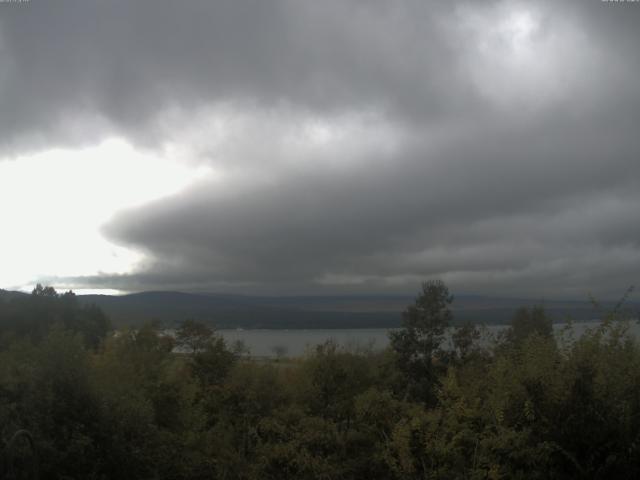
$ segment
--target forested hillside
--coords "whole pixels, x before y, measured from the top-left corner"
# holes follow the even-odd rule
[[[449,290],[440,282],[425,283],[415,301],[404,310],[401,329],[391,335],[391,347],[383,352],[345,350],[327,342],[303,358],[283,358],[268,362],[251,359],[242,349],[229,346],[206,325],[195,321],[183,321],[174,338],[165,336],[154,324],[114,332],[99,308],[79,304],[71,293],[59,295],[53,289],[38,287],[32,295],[0,301],[0,473],[11,469],[25,476],[36,463],[42,479],[352,479],[637,478],[640,473],[640,345],[627,332],[629,321],[622,308],[614,308],[598,327],[573,339],[570,325],[560,339],[553,338],[550,319],[541,306],[517,310],[506,333],[489,343],[479,342],[480,332],[472,324],[455,328],[453,351],[441,349],[444,332],[453,320]],[[4,446],[19,430],[27,430],[34,440],[35,452],[16,441]]]

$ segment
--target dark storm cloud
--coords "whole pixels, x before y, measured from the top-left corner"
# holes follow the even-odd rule
[[[442,45],[438,46],[433,13],[442,7],[415,2],[391,7],[384,2],[317,2],[238,0],[203,1],[126,1],[94,2],[68,0],[60,2],[37,2],[17,8],[3,7],[0,26],[2,112],[2,138],[5,148],[23,140],[48,142],[81,141],[87,134],[100,135],[105,128],[136,137],[149,132],[159,111],[174,106],[194,108],[208,102],[236,100],[268,104],[290,103],[314,109],[338,109],[394,103],[440,108],[437,96],[428,93],[447,81],[443,72],[427,71],[428,63],[435,58],[443,65],[448,59]],[[416,32],[407,30],[408,13],[417,14],[420,24]],[[404,54],[418,45],[424,57],[409,60]],[[412,95],[420,89],[420,99]]]
[[[498,132],[461,139],[459,144],[430,154],[438,159],[432,163],[421,147],[387,163],[370,159],[369,166],[346,172],[286,172],[276,185],[247,186],[240,192],[210,185],[121,216],[107,231],[112,236],[149,249],[161,260],[151,271],[176,281],[187,264],[209,281],[283,283],[288,290],[315,280],[323,284],[361,284],[375,288],[386,288],[434,275],[460,277],[469,272],[475,288],[497,276],[533,278],[525,286],[519,282],[516,287],[541,291],[551,269],[558,278],[547,293],[561,287],[569,288],[567,276],[586,270],[589,277],[603,272],[612,260],[606,255],[620,248],[628,249],[626,261],[638,266],[635,212],[640,201],[638,171],[633,158],[621,155],[612,160],[608,151],[615,145],[604,145],[598,129],[581,132],[582,149],[567,148],[578,140],[568,133],[558,134],[544,126],[546,142],[528,145],[521,133],[505,138]],[[632,270],[621,281],[633,282]],[[568,268],[557,274],[559,260]],[[548,157],[549,148],[559,156]]]
[[[280,292],[413,290],[421,279],[440,275],[459,290],[539,295],[583,295],[590,290],[614,295],[636,280],[640,265],[639,229],[636,217],[640,201],[640,96],[637,22],[640,14],[638,5],[594,2],[385,2],[237,1],[209,2],[45,2],[0,11],[0,109],[1,145],[7,153],[59,143],[77,144],[116,134],[152,151],[167,142],[185,146],[195,161],[211,166],[216,175],[175,196],[121,213],[103,230],[112,241],[144,251],[149,258],[134,274],[76,279],[75,283],[127,289],[167,288]]]

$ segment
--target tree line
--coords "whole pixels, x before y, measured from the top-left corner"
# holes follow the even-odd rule
[[[106,316],[96,307],[79,305],[72,293],[59,294],[51,288],[38,286],[30,296],[0,302],[0,478],[8,469],[7,444],[17,431],[28,431],[36,452],[22,451],[22,473],[31,474],[27,464],[37,461],[40,479],[361,479],[638,478],[640,474],[640,347],[629,331],[630,320],[619,311],[612,312],[596,327],[576,338],[569,325],[560,336],[554,335],[551,322],[542,307],[521,308],[505,332],[488,342],[474,324],[457,327],[451,336],[452,348],[445,348],[445,334],[453,321],[450,308],[453,298],[444,282],[424,282],[416,300],[402,313],[402,328],[390,334],[390,346],[384,351],[346,349],[328,341],[302,357],[267,361],[250,358],[242,349],[229,346],[211,327],[192,320],[182,322],[171,337],[159,325],[147,324],[139,328],[113,331]]]

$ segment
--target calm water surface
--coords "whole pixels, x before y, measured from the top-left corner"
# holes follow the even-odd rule
[[[302,329],[280,330],[267,329],[235,330],[218,330],[230,345],[238,341],[243,341],[252,356],[271,357],[279,355],[288,356],[299,356],[304,354],[310,349],[328,340],[332,340],[341,346],[353,349],[370,348],[377,350],[383,349],[389,344],[388,335],[389,329],[370,328],[372,329]],[[482,342],[489,343],[502,330],[507,326],[493,326],[484,327]],[[573,327],[574,337],[579,337],[586,329],[596,327],[600,322],[593,322],[575,323]],[[635,322],[630,324],[630,330],[636,337],[640,337],[640,325]],[[556,335],[560,335],[566,324],[554,324]]]

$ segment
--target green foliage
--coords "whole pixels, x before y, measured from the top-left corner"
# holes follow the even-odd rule
[[[238,358],[238,354],[234,351],[228,349],[224,339],[220,337],[214,337],[199,351],[193,355],[191,361],[193,373],[204,385],[217,385],[223,382],[235,364]]]
[[[402,329],[390,333],[390,339],[391,347],[395,353],[398,368],[405,375],[406,392],[409,397],[423,401],[428,405],[432,405],[436,399],[436,394],[439,372],[439,366],[436,358],[440,353],[440,346],[444,339],[444,335],[452,320],[452,316],[449,306],[453,300],[446,285],[442,281],[434,280],[422,283],[422,291],[415,301],[414,305],[410,305],[403,313]]]
[[[531,335],[535,334],[547,338],[551,338],[553,334],[553,327],[551,318],[546,313],[542,306],[538,305],[531,307],[522,307],[517,310],[512,319],[506,335],[507,341],[513,344],[520,344]]]
[[[110,323],[106,315],[96,305],[80,305],[75,295],[70,291],[60,295],[51,287],[44,287],[38,283],[31,295],[13,298],[7,302],[0,302],[0,346],[4,343],[9,343],[15,338],[27,337],[37,342],[43,340],[54,325],[59,325],[68,330],[81,334],[86,345],[92,348],[97,348],[111,329]]]
[[[214,335],[213,329],[203,323],[190,319],[184,320],[186,321],[181,322],[175,333],[176,343],[183,351],[193,354],[195,354],[207,348]]]
[[[331,419],[338,424],[351,422],[354,412],[354,400],[356,395],[367,389],[371,384],[369,367],[366,357],[343,351],[331,340],[316,347],[315,355],[311,356],[304,365],[304,374],[309,382],[305,389],[304,398],[312,413],[318,416]]]
[[[457,358],[458,361],[463,362],[467,361],[476,355],[481,353],[478,343],[481,337],[481,333],[477,326],[469,323],[464,324],[464,325],[456,327],[452,333],[451,337],[453,349],[453,353]]]
[[[4,318],[29,318],[36,333],[7,328],[0,349],[0,472],[4,445],[20,428],[30,430],[37,448],[42,478],[61,479],[348,479],[548,479],[637,478],[640,474],[640,345],[629,333],[629,325],[618,312],[576,339],[558,345],[542,309],[534,308],[518,312],[504,341],[483,349],[478,346],[479,332],[474,326],[462,326],[452,332],[450,352],[443,349],[451,297],[443,283],[425,283],[421,295],[405,313],[404,331],[393,337],[391,348],[383,352],[347,350],[327,341],[302,358],[265,361],[240,356],[209,328],[194,322],[183,322],[175,339],[157,325],[147,324],[138,329],[122,330],[100,342],[98,349],[87,341],[85,326],[66,321],[64,305],[74,311],[74,299],[41,287],[23,303],[1,305]],[[48,311],[57,321],[35,321]]]

